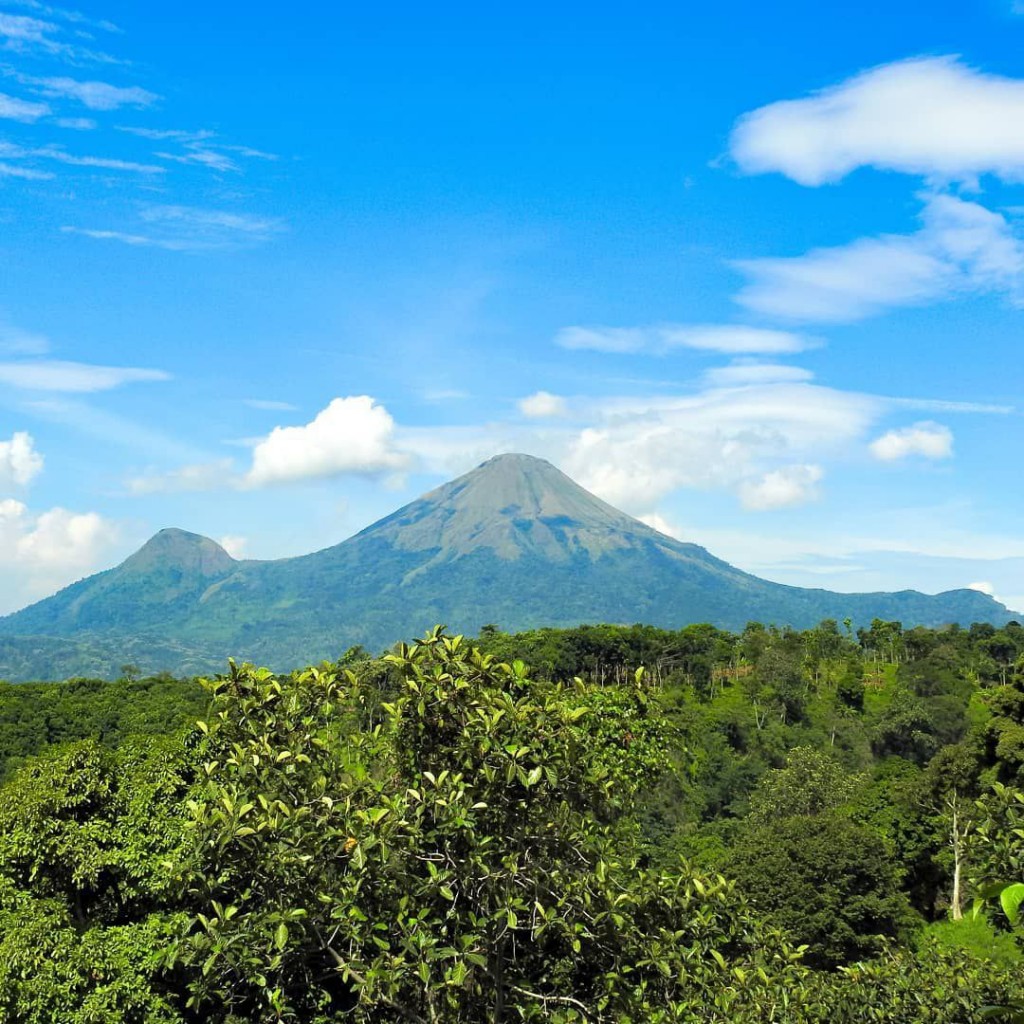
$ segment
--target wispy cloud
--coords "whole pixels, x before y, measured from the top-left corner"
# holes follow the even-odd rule
[[[45,171],[17,166],[0,162],[0,178],[15,178],[25,180],[36,181],[51,180],[55,178],[54,174]]]
[[[22,160],[37,159],[54,161],[70,166],[87,167],[150,174],[164,174],[165,168],[155,165],[150,165],[113,158],[73,154],[54,144],[38,147],[28,148],[0,140],[0,158],[8,160]]]
[[[158,129],[143,127],[116,125],[116,130],[143,138],[152,141],[161,141],[172,140],[182,142],[196,143],[214,137],[214,132],[206,130],[193,131],[174,129]]]
[[[16,98],[0,92],[0,118],[26,123],[33,123],[46,116],[50,113],[51,109],[48,104],[28,101]]]
[[[853,322],[895,307],[916,305],[966,293],[1001,293],[1018,303],[1024,295],[1024,245],[1003,215],[972,202],[946,194],[927,196],[922,213],[923,228],[911,235],[888,235],[859,239],[845,246],[812,250],[801,257],[740,260],[733,264],[748,277],[748,284],[738,293],[737,302],[756,313],[802,322]]]
[[[151,369],[107,366],[55,360],[0,362],[0,384],[26,391],[76,393],[89,393],[113,389],[129,383],[161,381],[170,380],[170,375],[163,371]]]
[[[228,249],[267,240],[284,229],[284,222],[275,218],[260,217],[228,211],[171,205],[144,207],[139,213],[139,219],[148,229],[144,232],[130,232],[112,229],[95,229],[72,225],[61,227],[63,232],[103,240],[114,241],[137,247],[150,247],[183,252]]]
[[[120,87],[101,81],[82,81],[66,77],[40,77],[17,74],[16,78],[21,83],[34,89],[42,95],[52,99],[65,98],[79,102],[90,110],[107,112],[126,107],[147,108],[160,99],[158,95],[138,86]]]
[[[61,37],[63,28],[53,20],[44,20],[29,16],[0,13],[0,49],[13,53],[41,53],[73,63],[94,63],[113,64],[122,63],[109,54],[65,41]],[[37,13],[44,13],[45,9],[41,7]]]
[[[29,10],[40,16],[68,22],[72,24],[113,33],[120,33],[121,29],[114,23],[105,19],[96,19],[75,10],[45,4],[37,0],[5,0],[6,6]]]
[[[738,360],[727,366],[712,368],[705,372],[704,379],[712,387],[730,387],[787,382],[806,382],[812,380],[814,376],[812,372],[802,367],[773,363],[767,363],[744,360]]]
[[[662,354],[681,348],[732,354],[779,354],[799,352],[816,345],[816,340],[793,332],[740,325],[726,324],[683,325],[671,323],[636,327],[578,326],[564,328],[556,335],[555,344],[567,349],[584,349],[623,354],[643,353]]]
[[[162,159],[181,164],[202,166],[212,170],[221,171],[239,171],[239,166],[237,162],[222,152],[206,148],[200,149],[196,148],[181,154],[174,154],[164,151],[158,151],[155,155]]]
[[[145,164],[113,158],[90,156],[82,156],[68,153],[56,146],[49,146],[31,151],[31,155],[60,162],[67,165],[112,170],[125,171],[148,174],[164,174],[164,168],[156,165]]]
[[[136,496],[166,493],[199,492],[239,486],[240,479],[236,468],[230,459],[222,459],[211,462],[186,465],[163,473],[150,473],[137,476],[127,481],[127,492]]]
[[[187,225],[192,228],[222,230],[260,237],[264,237],[282,229],[283,225],[280,220],[273,218],[264,218],[227,211],[172,205],[147,207],[141,214],[143,220],[150,223],[169,223]]]
[[[160,239],[148,236],[113,230],[99,229],[92,229],[71,225],[65,225],[60,229],[63,233],[77,235],[97,240],[118,242],[135,247],[151,247],[164,249],[172,251],[188,251],[198,247],[192,242],[170,239]]]
[[[58,30],[58,25],[27,16],[0,13],[0,39],[6,40],[9,47],[24,44],[36,44],[45,45],[48,41],[48,35]]]
[[[175,153],[164,150],[158,151],[155,155],[161,159],[174,163],[197,166],[220,172],[238,172],[242,169],[236,158],[255,159],[269,161],[278,160],[277,155],[247,146],[218,141],[216,133],[208,130],[159,129],[154,128],[118,125],[116,130],[152,141],[174,142],[181,146],[181,152]]]
[[[1024,135],[1016,128],[1024,118],[1024,80],[985,74],[951,56],[915,58],[875,67],[807,98],[772,103],[741,118],[732,132],[730,151],[742,171],[749,173],[779,172],[804,185],[815,186],[838,181],[858,167],[866,166],[940,179],[971,182],[984,173],[992,173],[1011,181],[1024,181]]]

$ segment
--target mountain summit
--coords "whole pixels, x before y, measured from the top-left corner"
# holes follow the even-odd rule
[[[173,528],[159,530],[141,549],[123,562],[121,568],[126,572],[147,574],[153,571],[178,571],[184,576],[207,578],[218,576],[232,570],[238,563],[216,542],[204,536]]]
[[[546,460],[522,454],[504,454],[492,458],[470,472],[430,492],[364,531],[358,537],[388,538],[400,551],[433,551],[435,560],[449,560],[487,549],[503,560],[516,560],[525,556],[536,556],[562,563],[583,552],[593,558],[615,549],[627,547],[635,536],[655,533],[647,527],[591,494]]]
[[[101,665],[104,650],[118,667],[131,649],[131,660],[142,663],[148,649],[161,661],[145,668],[217,670],[229,655],[283,668],[336,656],[354,643],[374,649],[442,622],[459,631],[474,632],[490,621],[512,630],[590,622],[647,623],[671,628],[702,621],[737,630],[751,620],[808,627],[825,617],[865,624],[875,617],[931,626],[984,620],[1002,625],[1012,616],[1003,605],[974,590],[959,590],[932,596],[915,592],[850,594],[783,586],[742,572],[698,546],[667,537],[595,497],[548,462],[522,454],[505,454],[430,492],[340,544],[309,555],[267,562],[235,561],[215,541],[179,530],[163,530],[121,565],[68,587],[54,596],[0,620],[0,679],[46,675],[48,653],[58,647],[63,675],[70,665]],[[90,653],[76,663],[74,643]]]

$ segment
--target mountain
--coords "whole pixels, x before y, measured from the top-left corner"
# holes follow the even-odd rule
[[[512,630],[593,622],[643,622],[672,628],[701,620],[740,630],[750,619],[807,628],[826,617],[866,624],[874,617],[930,626],[981,621],[1003,624],[1012,617],[1004,606],[975,590],[958,590],[932,596],[915,592],[846,594],[778,585],[740,571],[699,546],[669,538],[598,499],[546,461],[523,455],[501,455],[427,494],[338,545],[304,556],[273,561],[236,561],[213,540],[179,530],[163,530],[119,566],[76,583],[49,598],[0,620],[0,678],[26,678],[117,662],[131,661],[148,670],[219,670],[230,655],[283,669],[335,656],[357,643],[373,650],[439,622],[470,633],[491,622]]]

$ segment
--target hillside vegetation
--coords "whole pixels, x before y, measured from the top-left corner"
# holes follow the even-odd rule
[[[830,620],[802,633],[750,624],[743,631],[600,626],[510,634],[488,625],[473,642],[438,631],[377,658],[356,647],[339,660],[282,676],[244,664],[208,681],[137,678],[130,665],[120,680],[0,687],[0,1019],[22,1022],[474,1022],[746,1022],[944,1024],[1011,1018],[1024,978],[1017,933],[987,894],[1024,875],[1024,627],[912,630],[879,620],[857,633]]]
[[[177,529],[163,530],[122,564],[0,620],[0,676],[20,680],[100,673],[129,659],[149,672],[211,672],[220,669],[224,650],[281,672],[331,657],[357,643],[374,650],[433,621],[472,634],[487,622],[500,622],[509,629],[643,621],[669,629],[706,621],[738,632],[749,619],[806,629],[827,617],[865,627],[875,618],[933,627],[984,621],[1001,627],[1013,617],[1004,606],[974,589],[927,595],[915,592],[850,594],[785,586],[744,573],[698,546],[671,538],[599,500],[543,459],[511,454],[497,457],[420,498],[340,544],[312,554],[266,562],[234,560],[212,540]]]

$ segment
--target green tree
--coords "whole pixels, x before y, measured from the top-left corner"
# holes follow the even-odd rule
[[[751,800],[750,822],[755,825],[769,824],[782,818],[797,816],[813,816],[838,807],[847,802],[863,783],[863,779],[850,773],[829,753],[809,747],[798,747],[789,752],[784,768],[769,771],[761,780]]]
[[[389,659],[400,680],[399,695],[385,706],[385,719],[369,728],[356,675],[310,670],[287,680],[244,666],[213,685],[214,708],[200,752],[206,776],[192,803],[196,855],[185,876],[203,911],[181,952],[183,962],[194,965],[193,1006],[206,1019],[396,1022],[611,1021],[618,1022],[781,1020],[802,971],[791,948],[752,919],[745,900],[730,882],[644,867],[632,803],[665,767],[665,718],[641,674],[624,686],[554,685],[532,680],[522,663],[501,664],[457,638],[435,632],[412,647],[400,646]]]
[[[900,890],[896,869],[883,840],[876,832],[831,810],[815,816],[791,816],[744,831],[728,864],[755,907],[787,931],[796,943],[808,946],[807,962],[818,967],[833,967],[865,958],[883,949],[883,938],[907,937],[910,920],[906,899]]]
[[[188,918],[178,900],[165,863],[179,856],[185,830],[181,807],[186,788],[180,746],[166,741],[127,746],[116,754],[89,742],[76,744],[29,763],[0,791],[0,1019],[26,1024],[92,1024],[121,1021],[131,1024],[159,1024],[180,1020],[172,982],[164,973],[167,951],[185,928]]]

